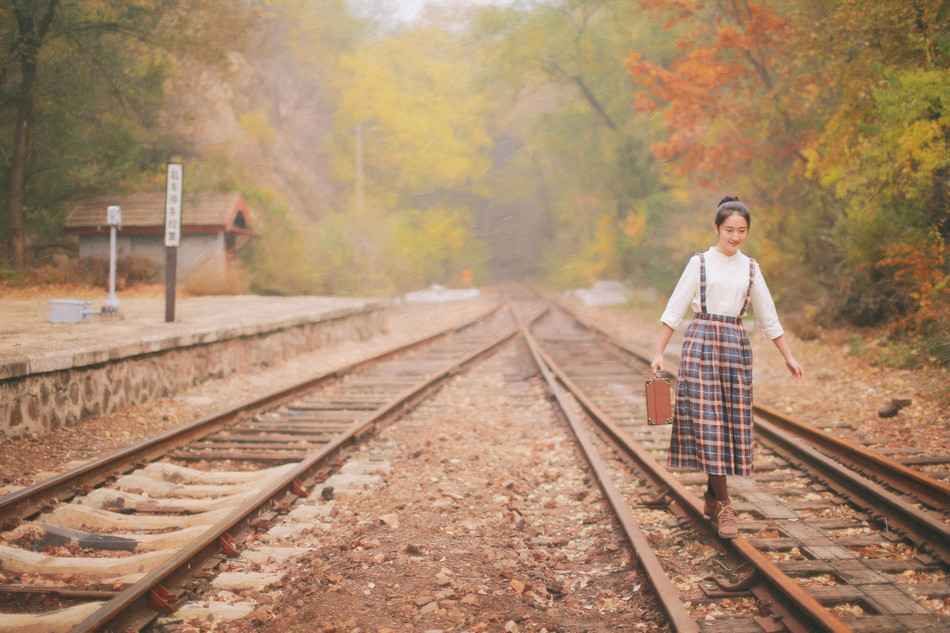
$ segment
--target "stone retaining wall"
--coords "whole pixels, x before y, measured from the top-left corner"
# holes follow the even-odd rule
[[[337,341],[366,339],[382,331],[384,326],[383,310],[372,308],[325,320],[300,324],[271,331],[121,358],[104,362],[55,371],[30,374],[0,381],[0,439],[42,433],[75,424],[84,419],[167,397],[210,379],[219,378],[234,372],[277,362],[281,359],[320,348]]]

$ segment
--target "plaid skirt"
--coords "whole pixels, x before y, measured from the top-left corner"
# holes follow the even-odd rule
[[[752,470],[752,352],[747,333],[739,318],[701,313],[696,316],[686,331],[677,382],[673,426],[668,461],[669,467],[696,469],[715,475],[750,475]]]

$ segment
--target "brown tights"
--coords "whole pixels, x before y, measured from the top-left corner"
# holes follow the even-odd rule
[[[718,501],[722,503],[726,503],[729,502],[729,498],[726,475],[716,475],[708,474],[708,491],[713,494]]]

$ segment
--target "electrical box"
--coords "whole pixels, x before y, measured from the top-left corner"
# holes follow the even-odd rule
[[[89,320],[89,315],[94,313],[95,311],[90,310],[90,302],[86,301],[69,299],[50,299],[50,321],[54,323],[74,323],[85,322]]]

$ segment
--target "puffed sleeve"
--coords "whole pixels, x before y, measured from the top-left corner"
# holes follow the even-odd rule
[[[758,265],[755,265],[756,272],[751,293],[751,301],[754,312],[764,335],[771,340],[783,335],[784,331],[780,323],[772,297]]]
[[[687,309],[699,291],[700,281],[700,264],[698,255],[694,255],[689,261],[676,286],[660,319],[661,322],[665,323],[675,330],[681,321]]]

